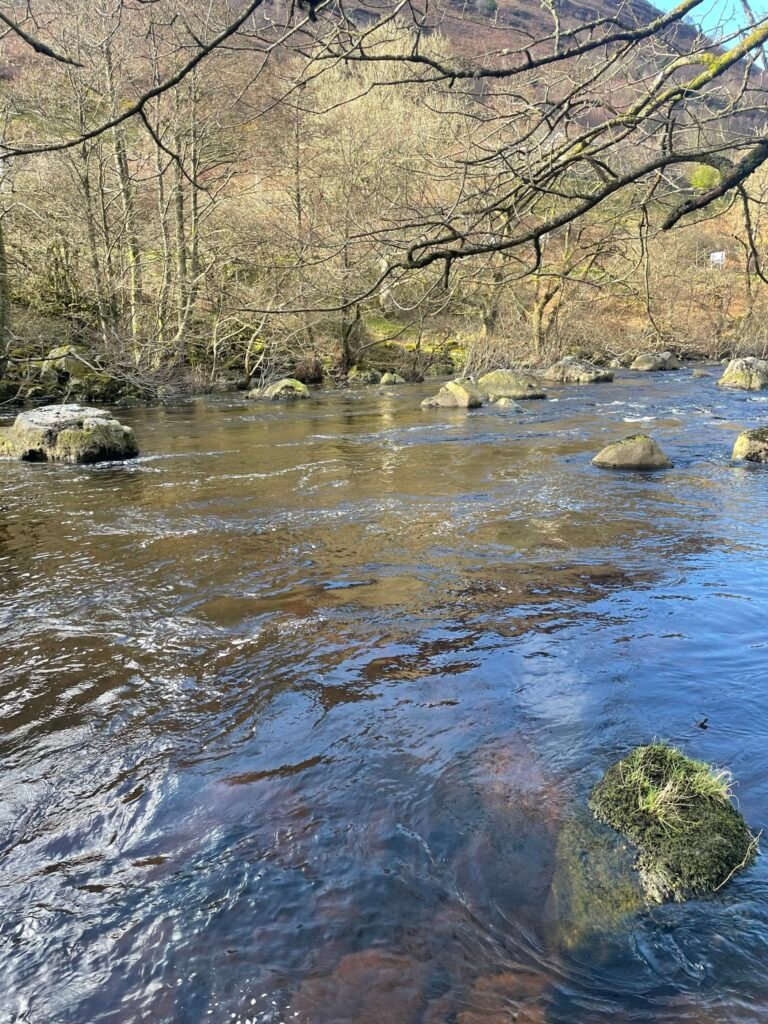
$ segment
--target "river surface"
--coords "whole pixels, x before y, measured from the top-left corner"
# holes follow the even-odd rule
[[[0,1021],[33,1024],[564,1024],[768,1022],[768,857],[711,898],[682,905],[613,907],[590,873],[597,870],[585,803],[591,785],[630,747],[659,737],[734,771],[739,806],[755,831],[768,821],[768,468],[729,462],[736,431],[768,421],[768,396],[718,392],[713,378],[621,372],[615,384],[553,389],[550,402],[528,402],[522,415],[506,409],[420,411],[434,384],[327,394],[293,406],[250,404],[235,396],[119,413],[136,431],[143,455],[131,463],[93,467],[0,464],[0,699],[3,709],[0,790]],[[639,429],[651,430],[676,463],[674,470],[653,475],[600,472],[589,460],[604,443]]]

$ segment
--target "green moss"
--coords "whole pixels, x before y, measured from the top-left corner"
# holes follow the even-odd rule
[[[657,743],[635,749],[624,759],[611,767],[592,792],[589,803],[595,817],[622,834],[638,848],[637,865],[646,894],[655,901],[682,900],[712,892],[722,886],[736,871],[750,863],[756,852],[757,842],[731,800],[731,780],[729,774],[687,757],[680,751],[664,744]]]

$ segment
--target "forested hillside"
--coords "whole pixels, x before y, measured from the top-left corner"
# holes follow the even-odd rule
[[[492,0],[420,10],[403,2],[359,6],[160,2],[134,5],[74,2],[19,9],[2,41],[4,129],[1,302],[6,399],[63,392],[104,399],[127,393],[150,396],[234,386],[285,374],[342,384],[350,370],[372,364],[411,377],[511,362],[532,365],[576,349],[607,359],[661,346],[686,355],[765,351],[766,286],[762,266],[766,158],[763,25],[713,40],[695,30],[696,0],[663,17],[645,2],[537,3],[533,0]]]

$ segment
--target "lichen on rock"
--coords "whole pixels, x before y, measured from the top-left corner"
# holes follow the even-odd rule
[[[731,801],[731,774],[688,757],[676,748],[660,743],[637,747],[626,757],[612,766],[590,794],[589,805],[596,818],[621,834],[638,849],[636,864],[646,896],[655,902],[680,901],[714,892],[754,859],[758,842]]]
[[[635,434],[624,438],[607,446],[598,453],[592,461],[595,466],[608,469],[621,469],[636,470],[648,472],[672,467],[674,465],[654,439],[645,434]]]
[[[768,462],[768,426],[744,431],[737,436],[732,455],[733,460],[743,460],[753,462],[764,463]]]
[[[719,387],[747,390],[761,390],[768,389],[768,361],[749,357],[733,359],[729,362],[722,377],[717,382]]]
[[[71,404],[44,407],[19,414],[12,426],[0,431],[0,455],[23,461],[59,461],[75,463],[85,463],[132,458],[139,454],[133,430],[122,424],[107,411]]]

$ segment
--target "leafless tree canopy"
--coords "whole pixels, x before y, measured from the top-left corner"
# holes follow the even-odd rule
[[[648,17],[646,5],[596,3],[593,21],[577,23],[557,0],[485,0],[479,5],[383,0],[353,7],[329,0],[207,0],[203,3],[174,0],[33,0],[0,5],[3,39],[3,231],[4,333],[11,340],[10,299],[28,313],[64,316],[76,334],[99,338],[103,353],[136,367],[219,365],[235,357],[246,374],[279,360],[275,348],[349,368],[372,345],[439,335],[449,314],[465,335],[523,328],[534,354],[541,352],[570,298],[607,288],[612,300],[640,303],[647,332],[664,336],[650,290],[656,268],[647,264],[672,228],[726,233],[747,267],[738,279],[753,299],[763,279],[760,230],[768,136],[765,127],[768,19],[757,17],[744,0],[742,27],[704,34],[693,23],[705,0],[685,0],[669,13]]]

